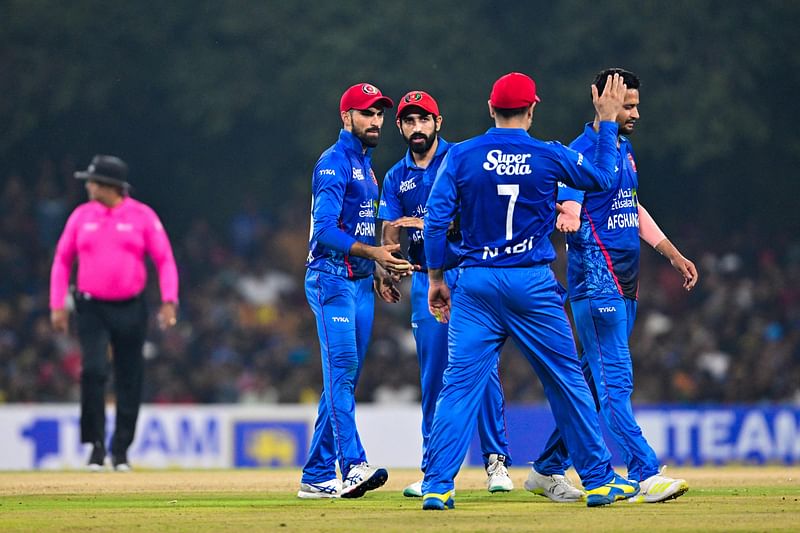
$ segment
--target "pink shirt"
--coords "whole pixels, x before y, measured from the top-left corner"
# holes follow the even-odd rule
[[[164,302],[178,302],[178,276],[172,250],[166,233],[158,217],[150,207],[127,196],[117,207],[109,208],[96,201],[91,201],[77,207],[69,218],[57,246],[51,273],[50,292],[50,309],[63,309],[73,262],[76,256],[78,260],[77,285],[78,290],[100,300],[124,300],[134,297],[144,290],[147,276],[144,258],[145,252],[152,258],[158,272],[161,295]]]

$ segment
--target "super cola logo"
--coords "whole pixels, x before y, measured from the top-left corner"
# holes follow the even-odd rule
[[[515,154],[511,153],[507,154],[498,149],[489,151],[486,156],[486,160],[482,165],[484,170],[490,171],[494,171],[499,175],[524,175],[531,174],[531,168],[528,162],[532,154]]]

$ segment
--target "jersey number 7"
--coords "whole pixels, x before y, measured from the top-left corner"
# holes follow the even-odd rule
[[[519,195],[519,184],[497,184],[497,192],[499,196],[510,196],[509,200],[506,219],[506,240],[512,240],[513,236],[513,214],[516,201]]]

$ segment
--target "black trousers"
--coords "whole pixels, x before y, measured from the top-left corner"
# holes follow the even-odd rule
[[[116,422],[110,449],[112,455],[124,455],[133,440],[142,396],[144,362],[143,357],[143,347],[147,330],[147,306],[142,296],[120,302],[102,301],[77,293],[75,298],[78,335],[82,350],[81,397],[81,442],[105,442],[105,396],[110,366],[113,367],[116,402]],[[109,345],[111,349],[111,364],[109,364]]]

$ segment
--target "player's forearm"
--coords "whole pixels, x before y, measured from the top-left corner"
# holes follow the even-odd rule
[[[683,257],[679,250],[673,245],[669,239],[665,237],[655,247],[654,245],[655,250],[665,257],[671,262],[673,262],[677,259]]]
[[[361,257],[368,259],[375,260],[376,258],[377,247],[366,244],[359,241],[355,241],[352,245],[348,251],[349,255]]]
[[[382,227],[381,238],[381,242],[383,245],[398,244],[400,243],[400,228],[392,226],[389,222],[383,220]]]
[[[614,182],[616,175],[615,170],[617,154],[617,142],[618,126],[615,122],[601,121],[599,125],[598,137],[595,149],[594,160],[595,174],[595,186],[591,190],[606,190],[610,188]]]
[[[331,249],[344,253],[350,253],[353,255],[350,251],[356,241],[354,237],[346,233],[337,227],[324,226],[319,228],[315,228],[314,236],[319,243]]]
[[[666,236],[646,209],[640,203],[638,207],[639,221],[639,236],[655,249],[662,241],[666,239]]]

